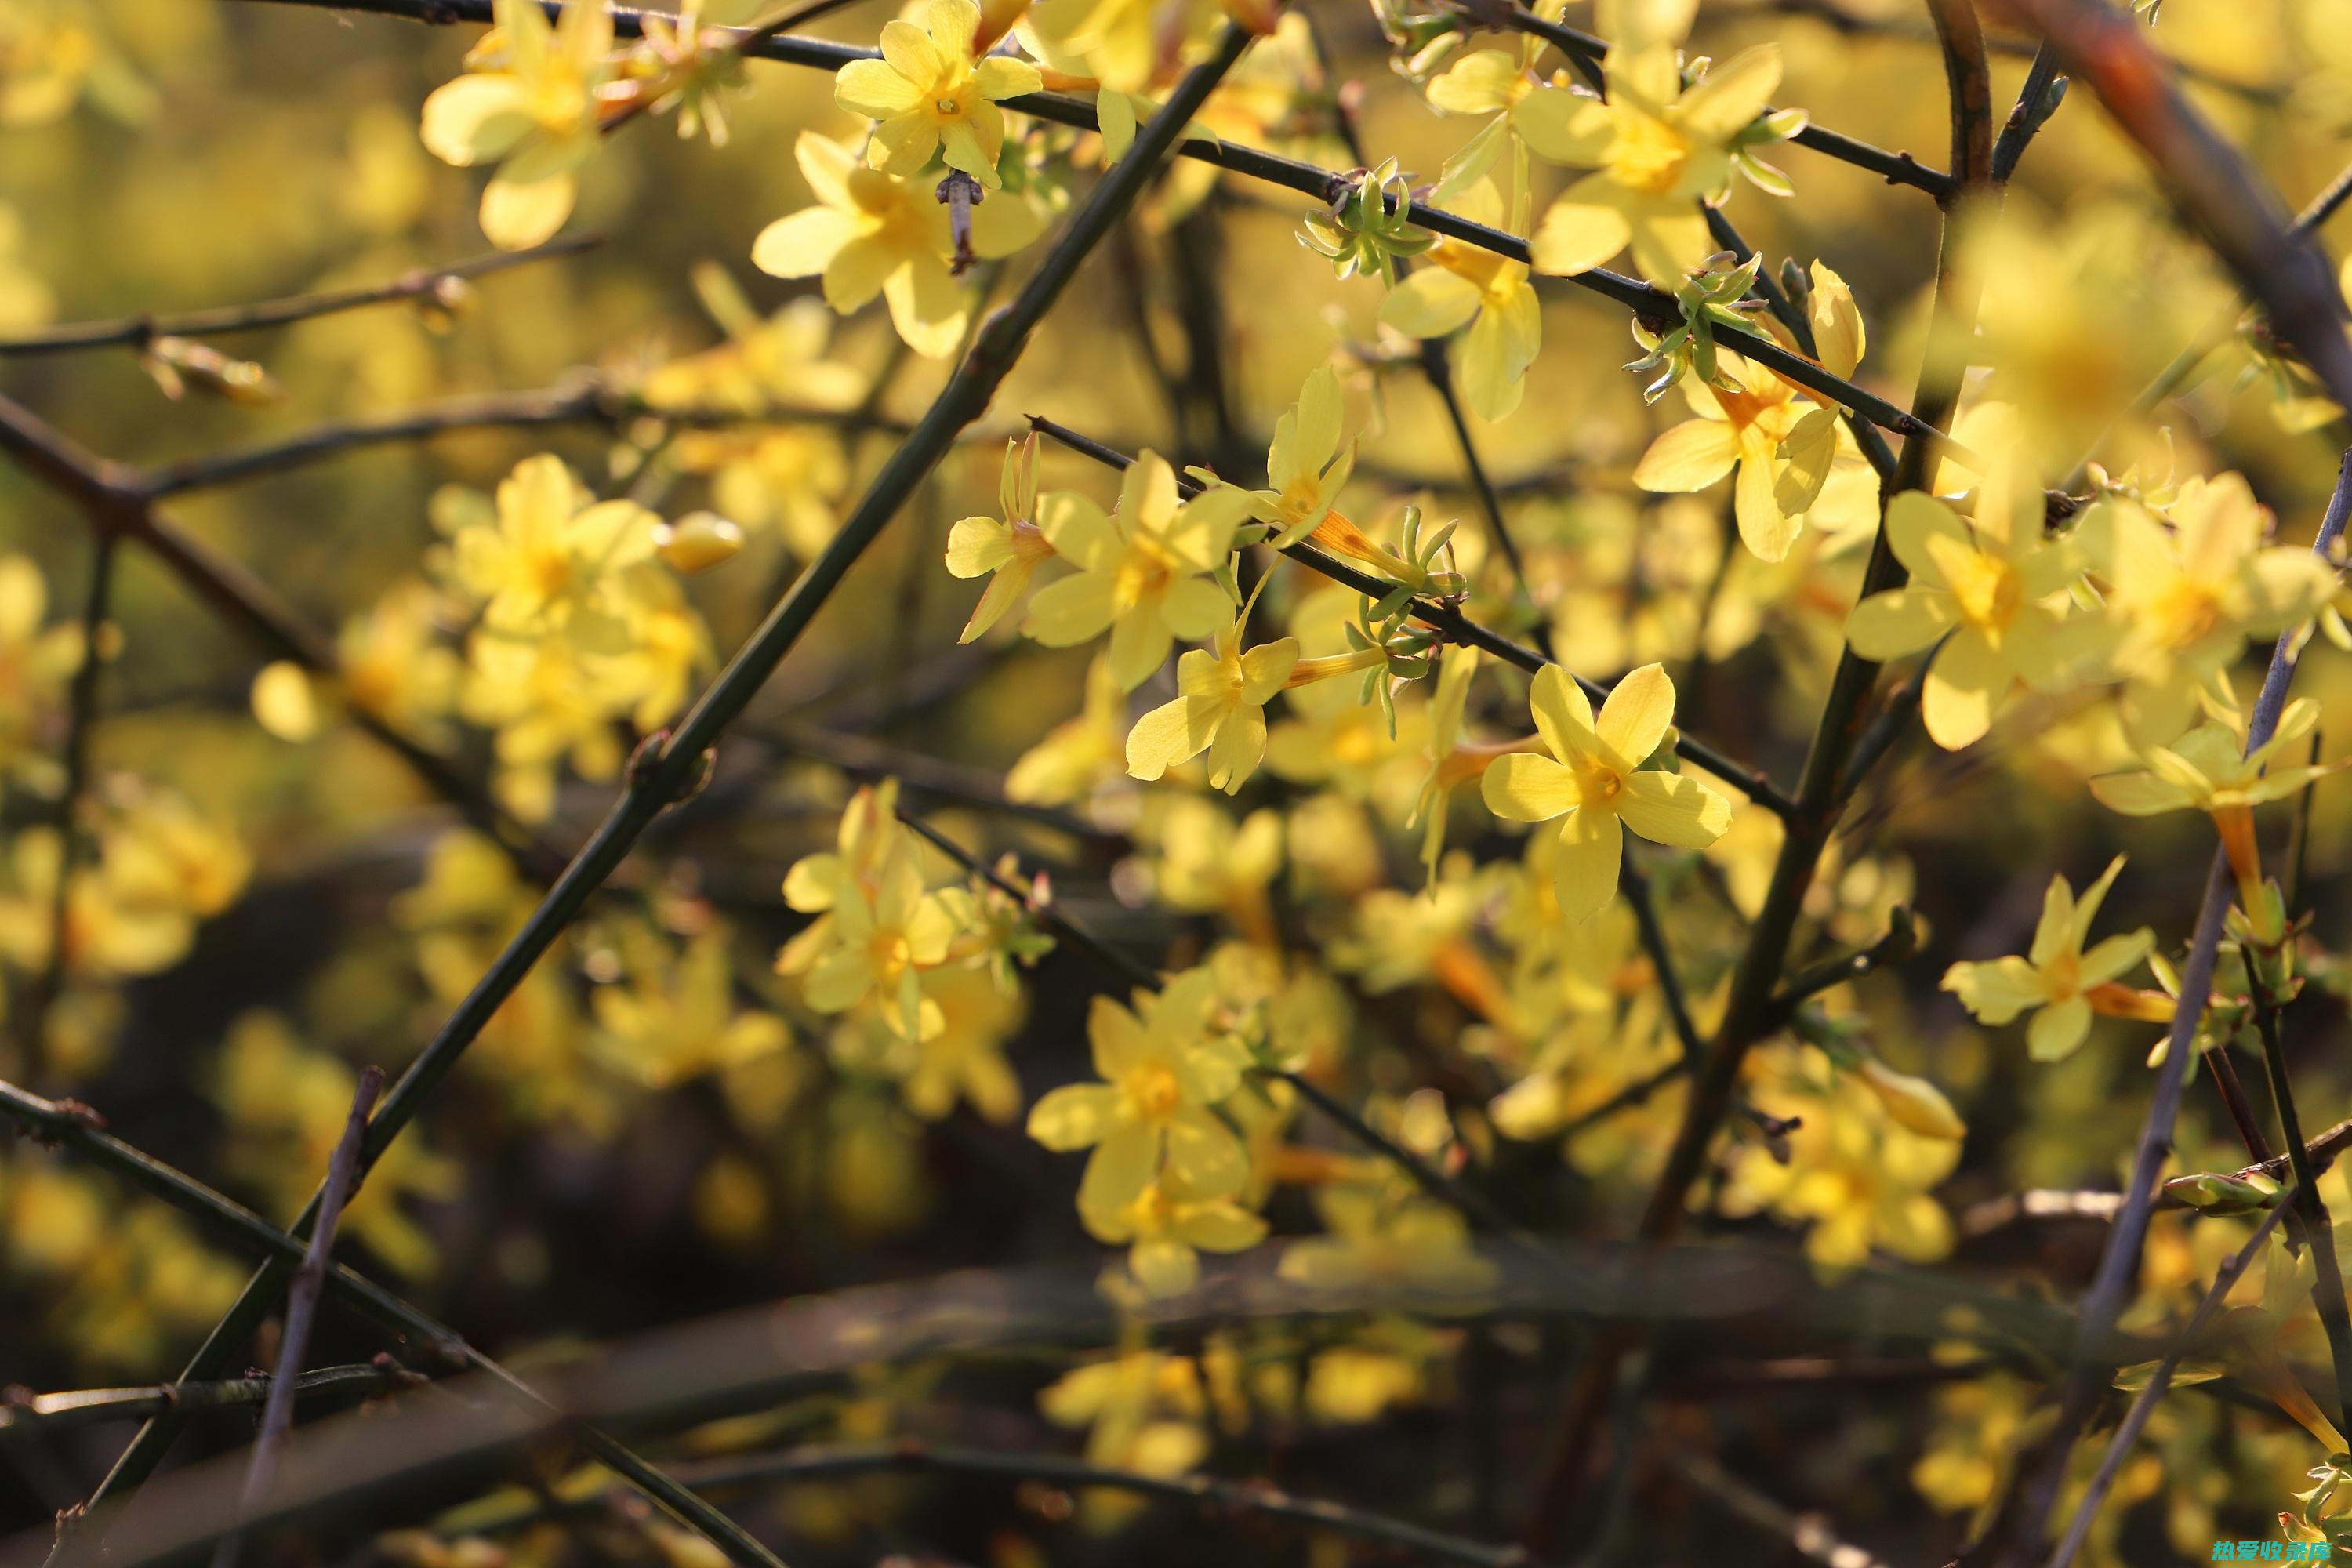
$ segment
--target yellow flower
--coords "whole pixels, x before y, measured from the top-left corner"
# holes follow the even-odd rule
[[[1452,351],[1465,400],[1481,417],[1495,421],[1509,416],[1520,404],[1526,374],[1541,346],[1541,312],[1525,264],[1442,237],[1425,256],[1432,264],[1410,274],[1382,304],[1381,321],[1417,339],[1441,338],[1469,328]],[[1454,205],[1459,216],[1493,226],[1502,222],[1502,203],[1491,186],[1482,181]]]
[[[1025,1010],[1019,990],[1009,993],[982,968],[950,968],[940,971],[926,994],[940,1012],[940,1028],[919,1043],[901,1088],[908,1108],[921,1120],[935,1121],[947,1118],[960,1100],[984,1120],[1000,1125],[1011,1122],[1022,1108],[1022,1093],[1018,1078],[1003,1055],[1003,1043],[1022,1024]]]
[[[1950,634],[1928,673],[1923,693],[1923,717],[1927,734],[1947,750],[1964,748],[1985,734],[1996,709],[2020,679],[2045,690],[2063,683],[2080,658],[2080,642],[2066,630],[2063,595],[2081,572],[2069,542],[2044,543],[2037,521],[2016,520],[1994,484],[1982,489],[1973,529],[1942,502],[1918,490],[1897,495],[1888,505],[1885,522],[1889,545],[1913,578],[1909,584],[1873,595],[1855,606],[1845,628],[1853,648],[1866,658],[1883,660],[1918,652]]]
[[[1046,647],[1074,646],[1110,631],[1109,663],[1123,689],[1131,691],[1161,667],[1175,638],[1202,640],[1227,619],[1231,601],[1210,574],[1225,564],[1243,510],[1235,492],[1217,489],[1180,505],[1173,469],[1156,454],[1146,449],[1126,472],[1116,513],[1108,518],[1085,497],[1065,492],[1047,497],[1040,521],[1045,539],[1078,572],[1039,589],[1032,600],[1024,630]]]
[[[918,353],[938,359],[954,352],[967,321],[967,302],[949,267],[954,248],[948,211],[925,186],[861,164],[852,151],[813,132],[803,132],[795,146],[799,165],[819,205],[773,221],[755,239],[751,258],[763,271],[786,279],[822,274],[825,300],[836,312],[849,314],[882,294],[899,336]],[[1009,256],[1036,239],[1044,226],[1036,208],[1016,195],[1003,194],[971,207],[971,247],[984,259]]]
[[[1092,1148],[1077,1200],[1082,1215],[1112,1216],[1134,1204],[1163,1172],[1172,1173],[1193,1200],[1230,1197],[1242,1190],[1250,1170],[1242,1141],[1213,1109],[1238,1089],[1248,1059],[1242,1045],[1212,1026],[1217,1001],[1212,974],[1196,969],[1171,979],[1159,994],[1138,995],[1141,1016],[1108,996],[1096,996],[1089,1014],[1089,1036],[1098,1083],[1066,1085],[1049,1093],[1033,1108],[1028,1134],[1056,1152]]]
[[[1203,497],[1238,498],[1249,516],[1273,529],[1273,547],[1281,548],[1303,540],[1333,515],[1332,509],[1351,471],[1356,454],[1353,441],[1341,447],[1342,398],[1337,374],[1326,363],[1308,375],[1297,402],[1277,419],[1267,459],[1268,489],[1244,491],[1217,481]]]
[[[1511,132],[1525,138],[1529,123],[1537,123],[1536,134],[1557,133],[1557,126],[1574,111],[1578,100],[1568,91],[1541,84],[1521,56],[1496,48],[1468,52],[1428,84],[1424,93],[1431,107],[1444,114],[1493,116],[1446,163],[1432,200],[1450,204],[1454,192],[1470,189],[1500,157]]]
[[[1535,679],[1530,700],[1535,724],[1550,756],[1515,752],[1493,760],[1481,784],[1487,806],[1498,816],[1534,823],[1563,818],[1554,874],[1561,913],[1572,921],[1591,918],[1613,898],[1620,876],[1624,827],[1654,842],[1696,849],[1712,844],[1728,827],[1730,802],[1695,779],[1660,771],[1636,771],[1664,738],[1674,717],[1675,688],[1661,666],[1651,663],[1628,673],[1609,694],[1597,721],[1583,692],[1559,666],[1547,666]]]
[[[1702,490],[1737,468],[1735,511],[1742,541],[1761,561],[1778,562],[1785,559],[1839,457],[1852,452],[1852,439],[1833,411],[1814,405],[1781,376],[1727,352],[1717,361],[1731,387],[1704,384],[1695,375],[1683,381],[1683,393],[1698,417],[1663,432],[1645,451],[1633,473],[1635,485],[1652,492],[1680,493]]]
[[[2194,694],[2236,659],[2249,637],[2272,637],[2317,609],[2336,586],[2336,574],[2307,548],[2263,544],[2270,520],[2242,476],[2229,472],[2210,480],[2192,479],[2168,510],[2174,527],[2168,530],[2138,500],[2121,495],[2105,496],[2084,520],[2083,531],[2103,539],[2110,609],[2122,632],[2115,665],[2128,680],[2137,731],[2152,740],[2169,740],[2187,727],[2195,710]]]
[[[494,0],[499,66],[459,77],[436,89],[424,104],[421,132],[427,149],[457,167],[498,161],[500,166],[482,194],[479,216],[485,235],[503,248],[525,248],[551,237],[571,214],[576,193],[576,172],[595,152],[602,139],[597,89],[612,76],[613,22],[607,7],[595,0],[568,0],[554,27],[532,0]]]
[[[2075,1052],[2087,1035],[2094,1008],[2090,994],[2115,982],[2146,960],[2155,942],[2149,929],[2112,936],[2085,949],[2094,921],[2125,859],[2119,855],[2077,900],[2063,876],[2053,877],[2028,955],[1952,964],[1942,980],[1942,988],[1955,994],[1972,1015],[1989,1026],[2005,1026],[2028,1009],[2040,1009],[2028,1029],[2029,1050],[2035,1060],[2057,1061]]]
[[[626,602],[618,577],[628,567],[654,556],[658,519],[627,500],[598,502],[558,458],[541,454],[520,463],[497,489],[495,521],[462,527],[453,542],[454,576],[459,584],[484,603],[483,626],[495,632],[532,635],[562,634],[584,651],[618,652],[627,647]]]
[[[1135,1347],[1110,1358],[1073,1369],[1038,1394],[1039,1410],[1057,1426],[1089,1428],[1085,1455],[1091,1463],[1160,1476],[1178,1476],[1196,1468],[1208,1453],[1210,1440],[1202,1423],[1206,1406],[1197,1363],[1190,1358]]]
[[[1021,595],[1037,566],[1055,552],[1038,525],[1035,468],[1038,437],[1034,431],[1024,440],[1009,442],[1000,481],[1000,519],[974,516],[959,520],[950,531],[945,561],[950,572],[960,579],[986,575],[991,579],[958,640],[968,643],[988,630]]]
[[[672,952],[646,927],[631,927],[621,944],[629,976],[625,983],[598,986],[591,1002],[601,1035],[598,1053],[626,1076],[652,1088],[667,1088],[771,1056],[790,1047],[791,1034],[782,1019],[766,1011],[741,1008],[736,1004],[733,969],[728,955],[729,933],[715,925],[688,942],[682,952]]]
[[[936,1005],[926,1005],[920,988],[921,971],[943,963],[958,927],[948,900],[926,890],[913,844],[895,834],[867,888],[861,879],[836,889],[830,910],[832,942],[820,955],[787,947],[777,966],[785,973],[805,973],[804,994],[809,1005],[822,1014],[842,1013],[878,993],[886,1022],[903,1037],[917,1038],[934,1032],[940,1022]]]
[[[1244,617],[1238,617],[1217,633],[1212,649],[1187,650],[1178,664],[1179,698],[1141,716],[1127,739],[1126,752],[1130,776],[1148,781],[1160,779],[1170,766],[1209,751],[1210,785],[1234,795],[1261,764],[1266,750],[1265,704],[1285,687],[1299,659],[1298,639],[1287,637],[1244,651],[1241,647]]]
[[[1149,1297],[1176,1296],[1192,1289],[1199,1279],[1198,1250],[1227,1253],[1246,1250],[1265,1237],[1265,1221],[1229,1196],[1202,1197],[1171,1172],[1147,1184],[1135,1199],[1108,1211],[1090,1208],[1082,1195],[1080,1215],[1090,1235],[1109,1245],[1129,1245],[1129,1269]]]
[[[930,0],[923,28],[898,18],[885,24],[880,37],[882,58],[853,61],[838,72],[835,98],[841,108],[878,120],[869,154],[871,165],[888,174],[919,175],[938,154],[948,167],[969,174],[991,190],[1000,185],[995,163],[1004,142],[1005,125],[995,100],[1040,90],[1043,83],[1036,67],[1001,55],[974,59],[981,12],[970,0]]]
[[[2257,805],[2289,798],[2314,781],[2343,767],[2343,763],[2292,766],[2276,765],[2292,746],[2297,749],[2316,726],[2320,709],[2313,699],[2297,699],[2283,711],[2272,739],[2251,752],[2244,752],[2241,737],[2228,725],[2213,721],[2199,726],[2169,746],[2154,746],[2142,753],[2147,770],[2098,776],[2090,781],[2094,795],[2111,809],[2134,817],[2194,808],[2213,815],[2245,811]]]
[[[1732,143],[1765,110],[1782,69],[1777,45],[1759,45],[1716,67],[1685,92],[1675,47],[1686,32],[1696,5],[1673,0],[1602,0],[1600,26],[1614,41],[1604,60],[1607,100],[1540,94],[1530,102],[1546,106],[1541,113],[1514,119],[1532,151],[1551,161],[1592,171],[1571,185],[1550,208],[1532,243],[1536,268],[1569,276],[1598,268],[1631,244],[1638,268],[1652,281],[1670,289],[1716,247],[1698,204],[1721,202],[1733,174]]]

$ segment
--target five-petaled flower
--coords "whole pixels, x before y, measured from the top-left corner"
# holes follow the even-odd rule
[[[1498,816],[1534,823],[1563,818],[1554,873],[1562,915],[1580,921],[1598,912],[1616,893],[1621,869],[1623,828],[1659,844],[1697,848],[1712,844],[1729,825],[1731,803],[1701,783],[1672,773],[1639,768],[1665,737],[1674,715],[1675,688],[1661,666],[1653,663],[1629,672],[1609,694],[1597,720],[1585,694],[1559,667],[1549,664],[1534,679],[1530,700],[1534,721],[1550,756],[1518,752],[1497,757],[1486,767],[1482,786],[1487,806]]]
[[[1591,170],[1553,203],[1531,244],[1537,270],[1570,276],[1597,268],[1630,244],[1638,268],[1650,280],[1670,289],[1715,248],[1700,204],[1721,202],[1734,175],[1734,142],[1766,110],[1782,70],[1777,44],[1758,45],[1717,66],[1685,92],[1676,48],[1696,11],[1696,0],[1601,0],[1600,25],[1613,41],[1604,61],[1607,100],[1571,99],[1557,118],[1515,114],[1513,121],[1534,152],[1554,162]]]
[[[795,143],[799,166],[820,205],[776,219],[755,238],[751,258],[764,272],[792,279],[821,274],[826,303],[846,315],[881,295],[886,299],[895,329],[912,350],[932,358],[952,353],[969,319],[965,296],[950,268],[955,250],[949,214],[927,184],[862,165],[850,149],[809,131]],[[1036,239],[1044,226],[1034,207],[1007,192],[971,207],[971,250],[985,259],[1009,256]]]
[[[1299,660],[1300,643],[1289,636],[1244,651],[1241,646],[1244,616],[1217,632],[1211,648],[1188,650],[1178,660],[1179,697],[1142,716],[1129,735],[1126,751],[1130,775],[1146,781],[1160,778],[1169,767],[1208,751],[1212,787],[1236,794],[1264,759],[1267,737],[1264,706],[1286,686]]]
[[[835,97],[840,108],[877,120],[869,155],[875,168],[909,177],[922,173],[935,156],[993,190],[1001,184],[995,163],[1005,141],[1004,119],[996,100],[1041,90],[1042,79],[1035,66],[998,54],[974,59],[982,13],[971,0],[930,0],[922,27],[898,18],[885,24],[880,36],[881,58],[856,60],[842,68],[836,79]]]
[[[2146,928],[2109,937],[2086,948],[2094,921],[2125,861],[2119,855],[2077,900],[2063,875],[2053,877],[2028,954],[1950,965],[1942,982],[1980,1022],[1996,1027],[2010,1023],[2028,1009],[2039,1009],[2028,1029],[2028,1048],[2035,1060],[2056,1061],[2073,1054],[2084,1040],[2100,991],[2124,992],[2116,983],[2147,958],[2154,945],[2154,933]]]
[[[1240,1138],[1213,1109],[1239,1087],[1248,1057],[1240,1043],[1213,1027],[1217,1001],[1213,977],[1203,969],[1176,976],[1157,994],[1139,994],[1135,1012],[1107,995],[1094,998],[1087,1023],[1097,1083],[1068,1085],[1051,1091],[1034,1106],[1028,1122],[1029,1135],[1057,1152],[1092,1148],[1079,1194],[1080,1212],[1106,1219],[1129,1209],[1164,1172],[1172,1173],[1194,1201],[1230,1197],[1241,1190],[1248,1176],[1248,1158]]]
[[[1989,484],[1979,492],[1975,526],[1969,526],[1944,502],[1917,490],[1897,495],[1888,505],[1885,524],[1889,545],[1913,579],[1909,584],[1872,595],[1856,605],[1847,624],[1847,637],[1857,654],[1882,660],[1916,653],[1949,635],[1927,676],[1921,701],[1925,728],[1937,744],[1952,751],[1969,745],[1987,732],[1994,711],[2019,680],[2045,690],[2062,685],[2085,651],[2068,627],[2063,595],[2082,570],[2070,541],[2043,542],[2037,520],[2018,520],[2000,486]]]
[[[1166,460],[1147,449],[1126,471],[1116,512],[1108,517],[1085,497],[1061,491],[1046,498],[1040,524],[1054,550],[1079,570],[1038,590],[1032,600],[1024,630],[1045,646],[1074,646],[1110,631],[1110,666],[1124,690],[1132,691],[1162,665],[1175,638],[1204,639],[1227,620],[1232,602],[1210,574],[1224,563],[1243,513],[1237,492],[1218,488],[1180,503],[1175,476]]]
[[[486,237],[503,248],[523,248],[544,242],[562,226],[575,203],[576,172],[599,146],[602,120],[597,90],[614,73],[612,16],[601,0],[568,0],[553,27],[533,0],[494,0],[495,28],[468,58],[493,65],[446,82],[426,99],[422,111],[421,138],[434,154],[453,165],[500,164],[480,198],[479,220]]]
[[[1273,529],[1272,545],[1280,549],[1306,538],[1336,514],[1333,509],[1354,465],[1355,444],[1341,444],[1343,401],[1337,374],[1327,364],[1309,374],[1295,405],[1277,418],[1267,458],[1268,488],[1249,491],[1214,481],[1207,494],[1234,498],[1245,507],[1246,514]],[[1195,469],[1195,477],[1215,478]]]

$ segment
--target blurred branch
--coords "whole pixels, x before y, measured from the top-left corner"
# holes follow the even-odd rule
[[[1301,1497],[1263,1480],[1234,1481],[1203,1475],[1160,1475],[1098,1465],[1047,1452],[1020,1452],[908,1442],[883,1447],[809,1447],[703,1462],[681,1468],[681,1479],[701,1490],[731,1490],[762,1484],[807,1485],[883,1472],[995,1477],[1068,1489],[1100,1488],[1193,1503],[1210,1516],[1264,1516],[1370,1542],[1422,1557],[1488,1568],[1540,1568],[1516,1547],[1486,1543],[1339,1502]],[[467,1510],[467,1533],[491,1533],[602,1504],[605,1493],[549,1502],[520,1499],[507,1511]]]
[[[1707,1455],[1679,1446],[1667,1449],[1667,1464],[1721,1505],[1764,1533],[1780,1541],[1802,1555],[1831,1568],[1888,1568],[1882,1559],[1841,1539],[1817,1514],[1793,1512],[1731,1473]]]
[[[275,1384],[272,1376],[258,1375],[194,1384],[174,1383],[42,1394],[21,1389],[0,1390],[0,1436],[44,1432],[112,1420],[145,1417],[168,1409],[190,1412],[261,1405],[268,1399]],[[382,1355],[374,1363],[322,1368],[303,1374],[295,1381],[296,1398],[341,1394],[380,1394],[425,1384],[426,1378]]]
[[[382,1154],[665,808],[688,795],[708,776],[709,752],[795,645],[848,572],[968,426],[981,416],[1042,321],[1088,256],[1133,202],[1181,132],[1249,46],[1250,34],[1229,23],[1209,58],[1190,70],[1163,107],[1139,130],[1130,153],[1092,188],[1011,304],[993,314],[910,437],[886,462],[839,531],[673,730],[647,737],[629,762],[626,786],[603,823],[563,870],[477,984],[401,1077],[368,1129],[359,1169],[363,1173]],[[216,1376],[236,1344],[257,1325],[281,1279],[280,1264],[265,1264],[188,1365],[184,1381]],[[121,1503],[152,1474],[178,1429],[174,1418],[161,1415],[144,1426],[92,1499],[92,1506]],[[719,1542],[740,1563],[772,1563],[764,1550],[744,1536]],[[315,1196],[295,1226],[306,1234],[320,1206]]]
[[[1854,410],[1895,434],[1927,437],[1956,461],[1980,472],[1988,462],[1928,423],[1764,336],[1718,329],[1717,339],[1744,356],[1832,402]],[[1192,138],[1175,144],[1172,153],[1330,203],[1352,185],[1347,174],[1233,142]],[[428,24],[491,22],[492,0],[247,0],[253,2],[384,15]],[[1601,295],[1645,319],[1677,321],[1680,310],[1670,292],[1602,268],[1553,280]],[[1428,231],[1532,266],[1532,255],[1527,239],[1433,207],[1413,206],[1412,222]],[[833,72],[853,60],[878,58],[877,51],[786,35],[768,39],[751,51],[752,57]],[[1083,130],[1099,129],[1091,101],[1048,92],[1003,100],[1003,108]],[[638,36],[648,15],[665,24],[676,21],[670,15],[615,5],[608,8],[618,35]],[[552,18],[560,0],[538,0]]]
[[[672,408],[610,390],[594,375],[583,375],[574,384],[541,390],[462,397],[404,414],[330,423],[278,441],[160,466],[136,482],[140,492],[152,500],[278,473],[366,447],[422,439],[446,433],[491,428],[592,423],[614,430],[639,418],[693,427],[753,426],[772,423],[813,423],[906,435],[912,426],[874,413],[823,408]]]
[[[284,1265],[299,1266],[308,1254],[304,1243],[227,1197],[107,1132],[98,1113],[80,1102],[47,1100],[0,1081],[0,1114],[39,1142],[71,1148],[176,1209]],[[557,1421],[558,1409],[522,1381],[448,1329],[344,1266],[326,1263],[323,1286],[378,1324],[461,1366],[480,1373],[540,1420]],[[584,1448],[656,1501],[679,1523],[714,1543],[744,1568],[782,1568],[775,1559],[724,1515],[593,1426],[573,1427]],[[166,1391],[203,1385],[198,1379],[183,1379],[154,1390],[155,1405],[147,1412],[148,1428],[167,1418],[175,1423],[207,1402],[185,1403]],[[95,1498],[60,1521],[56,1557],[72,1556],[99,1500]],[[277,1277],[267,1263],[256,1281]]]
[[[268,654],[333,680],[340,676],[340,656],[331,639],[306,624],[257,578],[157,512],[137,469],[88,454],[30,411],[0,395],[0,450],[15,457],[22,466],[80,509],[98,535],[131,538],[157,555],[188,589]],[[561,863],[450,760],[365,707],[353,704],[347,708],[354,723],[401,758],[424,784],[502,847],[526,874],[544,881]]]
[[[575,254],[603,243],[602,235],[585,234],[560,238],[524,250],[495,252],[436,268],[413,269],[383,284],[304,294],[249,304],[159,316],[144,314],[115,321],[64,325],[15,339],[0,339],[0,356],[41,354],[112,345],[142,347],[157,337],[208,338],[268,328],[376,305],[442,296],[448,285],[545,259]]]
[[[1471,621],[1454,605],[1417,598],[1412,602],[1412,616],[1444,633],[1449,641],[1477,648],[1531,674],[1556,661]],[[1676,737],[1676,754],[1719,777],[1780,816],[1788,816],[1794,805],[1758,770],[1732,760],[1717,749],[1683,732]],[[1397,584],[1374,576],[1306,543],[1286,548],[1283,553],[1300,564],[1375,600],[1391,592]],[[1128,455],[1050,419],[1032,416],[1031,426],[1061,445],[1116,468],[1124,468],[1134,460]],[[1605,700],[1609,689],[1580,676],[1576,682],[1594,700]],[[1180,474],[1179,491],[1188,496],[1199,493],[1199,484]]]
[[[361,1142],[385,1079],[381,1068],[371,1064],[360,1072],[346,1125],[332,1152],[320,1193],[318,1215],[300,1262],[294,1272],[279,1338],[277,1363],[241,1492],[241,1510],[249,1510],[271,1489],[291,1427],[296,1390],[343,1206],[357,1183]],[[236,1568],[244,1536],[234,1532],[218,1543],[212,1568]]]
[[[2230,1289],[2263,1247],[2272,1231],[2292,1205],[2298,1205],[2311,1189],[2300,1184],[2265,1215],[2237,1254],[2225,1261],[2173,1345],[2164,1354],[2121,1421],[2084,1491],[2067,1531],[2049,1560],[2048,1568],[2067,1568],[2082,1547],[2109,1489],[2158,1402],[2162,1397],[2185,1350],[2196,1342],[2213,1321]]]

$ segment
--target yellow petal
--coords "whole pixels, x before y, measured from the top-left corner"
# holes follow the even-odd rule
[[[1694,778],[1655,771],[1643,771],[1630,776],[1616,806],[1627,827],[1647,840],[1677,847],[1704,848],[1715,843],[1728,827],[1731,813],[1728,801]]]
[[[1700,490],[1722,479],[1740,459],[1740,447],[1737,433],[1725,423],[1696,418],[1675,426],[1661,434],[1643,455],[1632,476],[1636,486],[1652,492],[1682,493]]]
[[[1482,794],[1488,807],[1496,816],[1512,820],[1537,822],[1556,818],[1578,807],[1582,796],[1572,771],[1549,757],[1522,752],[1503,755],[1487,767],[1482,780]]]
[[[1564,821],[1554,867],[1556,894],[1564,918],[1574,922],[1590,919],[1615,897],[1622,861],[1622,827],[1615,813],[1596,808],[1574,810]]]
[[[1605,699],[1594,728],[1599,739],[1628,766],[1638,764],[1655,750],[1672,721],[1675,700],[1675,687],[1661,665],[1654,662],[1638,668],[1621,678]]]

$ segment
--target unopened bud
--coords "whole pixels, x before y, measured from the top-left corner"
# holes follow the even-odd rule
[[[657,549],[663,561],[675,570],[687,574],[698,574],[731,559],[741,548],[745,538],[738,524],[706,510],[691,513],[663,528]]]

